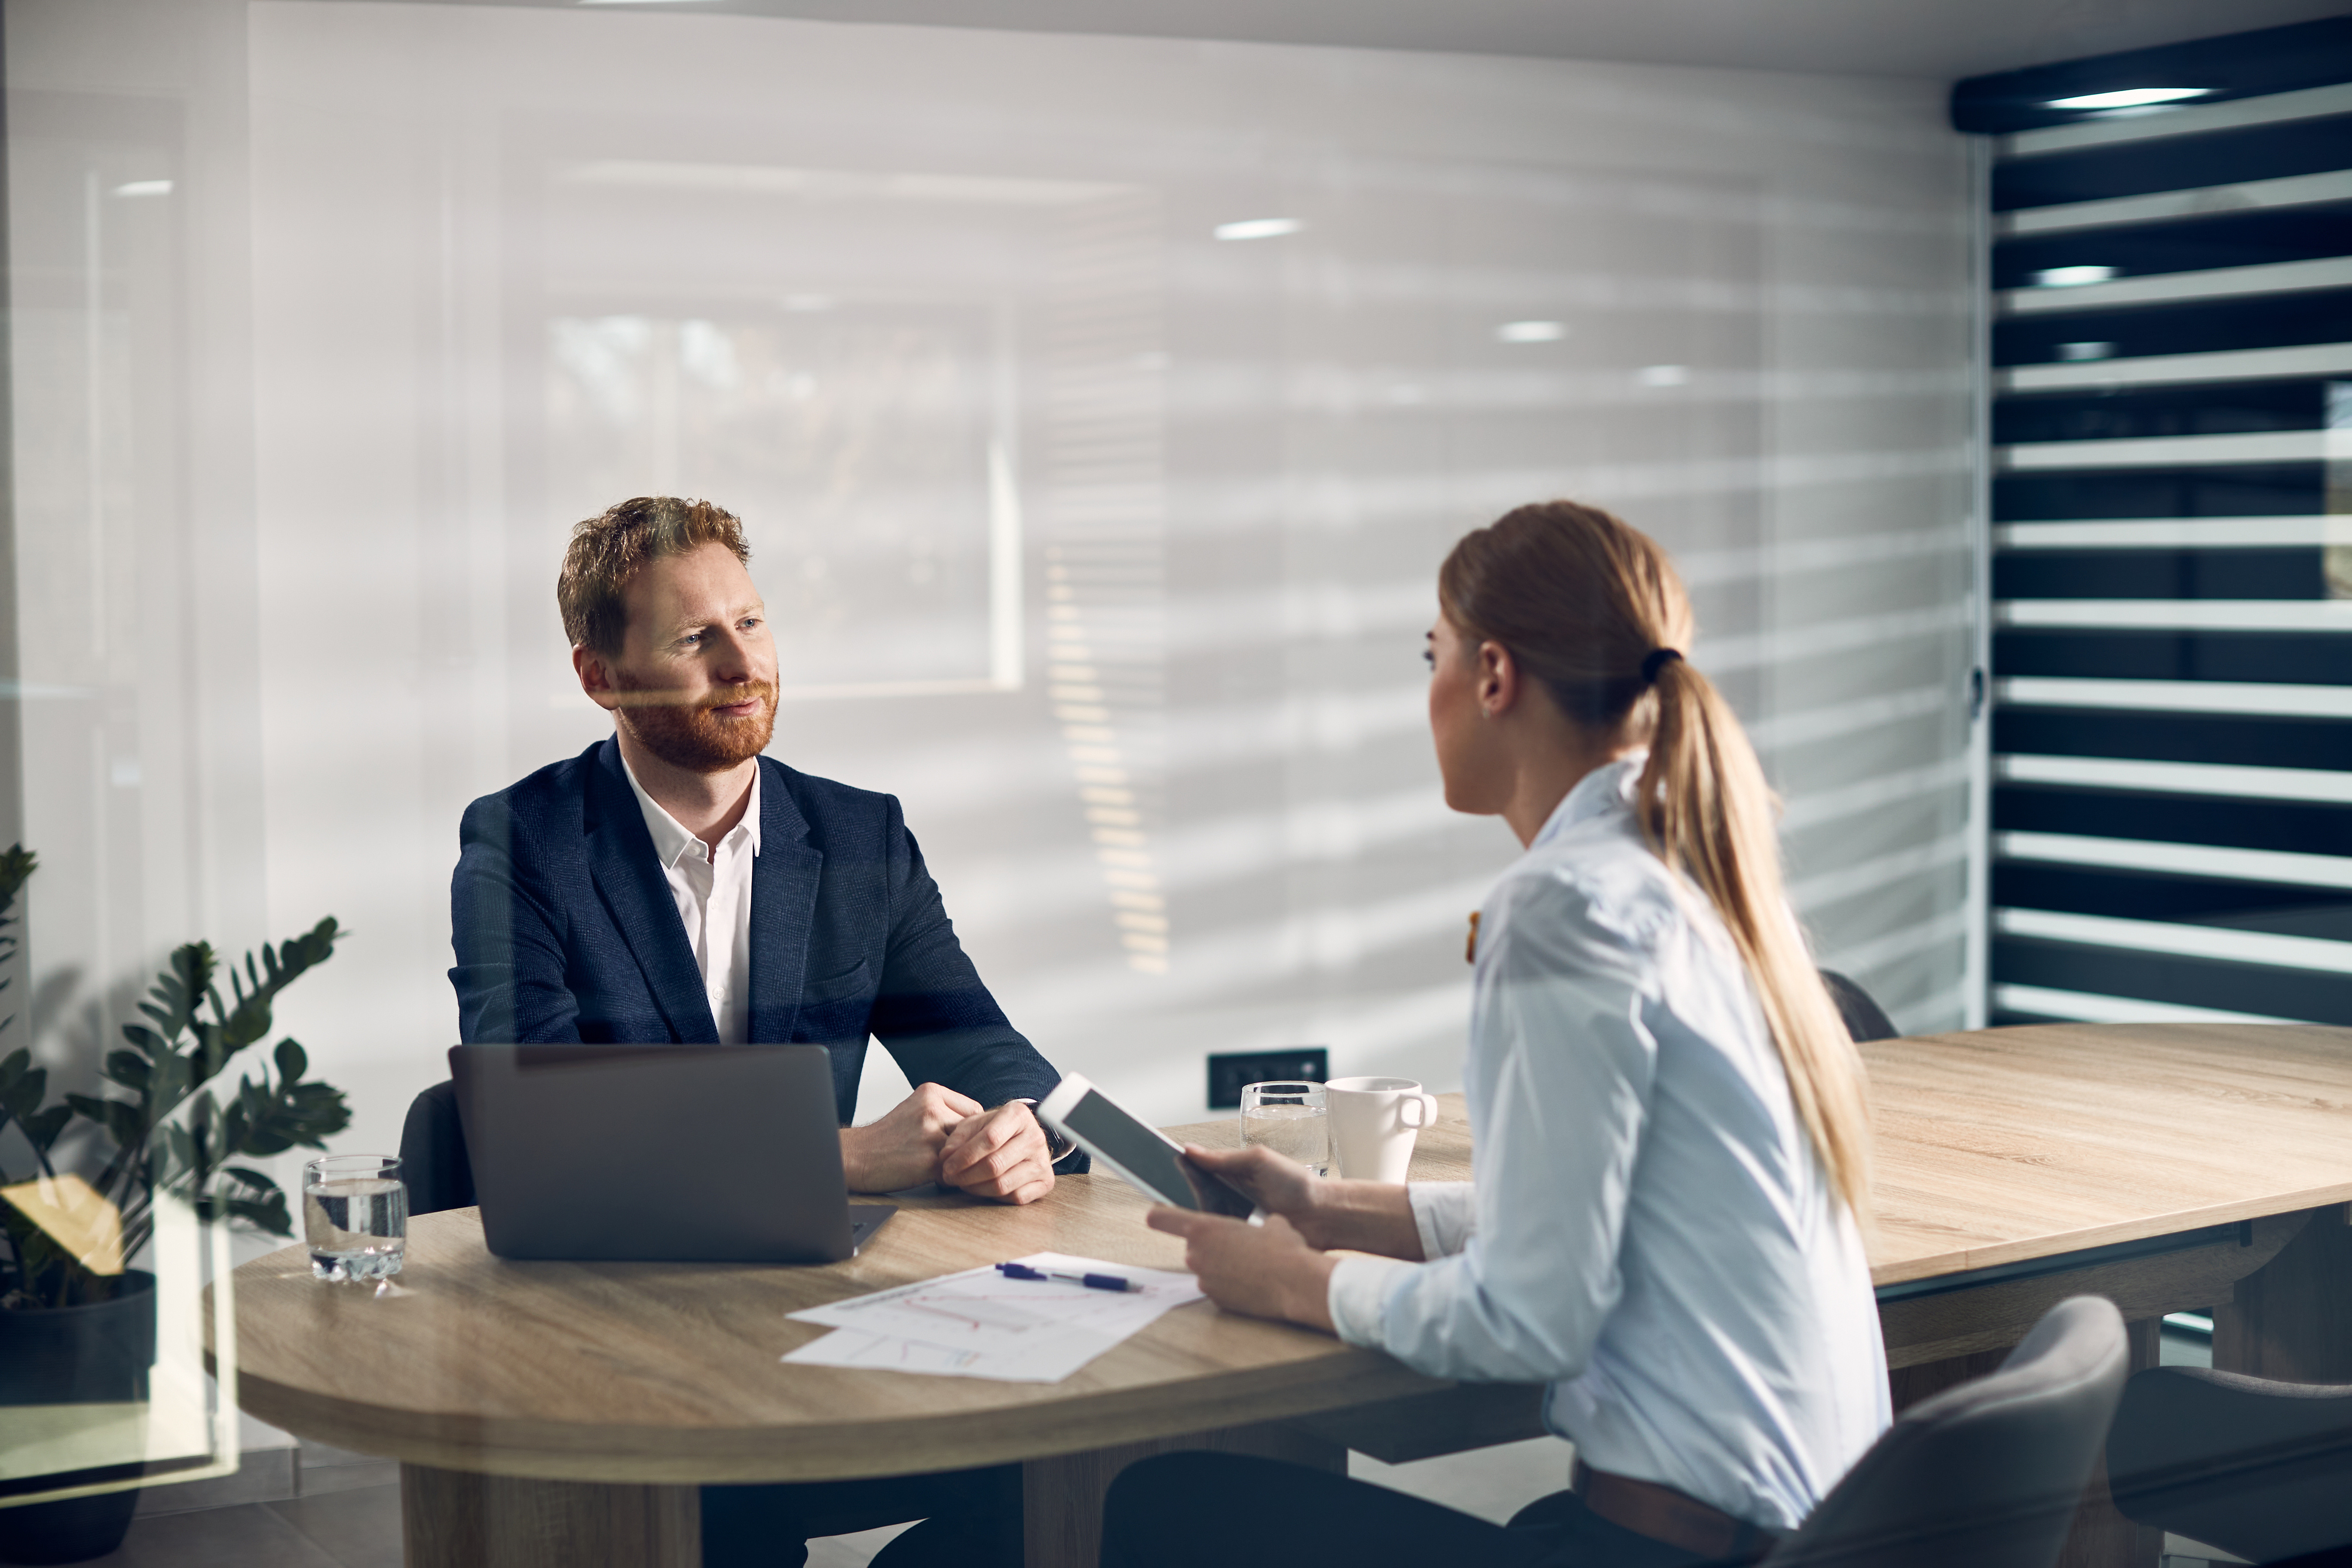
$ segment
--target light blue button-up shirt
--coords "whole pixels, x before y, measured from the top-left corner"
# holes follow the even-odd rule
[[[1474,1182],[1410,1188],[1428,1263],[1349,1257],[1334,1270],[1328,1301],[1342,1339],[1383,1350],[1426,1374],[1470,1381],[1549,1382],[1546,1420],[1592,1468],[1664,1484],[1743,1520],[1780,1531],[1797,1525],[1890,1421],[1884,1346],[1861,1237],[1797,1115],[1779,1054],[1727,930],[1704,896],[1646,847],[1630,804],[1639,755],[1595,770],[1570,793],[1482,909],[1465,1089],[1474,1138]]]

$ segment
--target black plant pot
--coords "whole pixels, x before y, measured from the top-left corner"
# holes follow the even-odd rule
[[[156,1357],[156,1306],[152,1274],[131,1269],[110,1300],[67,1308],[0,1310],[0,1406],[142,1401],[148,1395],[149,1373]],[[0,1563],[54,1564],[86,1561],[115,1551],[127,1533],[140,1494],[137,1489],[0,1509]]]
[[[112,1553],[125,1539],[142,1494],[136,1488],[118,1491],[0,1510],[0,1563],[28,1565],[79,1563]]]

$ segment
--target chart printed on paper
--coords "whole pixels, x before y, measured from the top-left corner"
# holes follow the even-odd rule
[[[823,1324],[837,1331],[784,1356],[792,1363],[869,1367],[1020,1381],[1057,1382],[1170,1310],[1202,1296],[1196,1282],[1189,1274],[1134,1268],[1054,1253],[1038,1253],[1015,1260],[1041,1271],[1119,1275],[1139,1289],[1125,1292],[1097,1290],[1066,1280],[1009,1280],[992,1266],[791,1313],[793,1321]]]

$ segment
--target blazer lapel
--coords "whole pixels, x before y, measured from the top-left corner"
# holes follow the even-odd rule
[[[762,757],[761,850],[753,863],[751,940],[750,1042],[788,1043],[798,1011],[824,858],[824,855],[807,842],[809,826],[785,784],[784,769]]]
[[[584,822],[592,879],[629,947],[676,1043],[716,1043],[719,1032],[698,967],[635,796],[623,770],[616,741],[605,741],[590,773]]]

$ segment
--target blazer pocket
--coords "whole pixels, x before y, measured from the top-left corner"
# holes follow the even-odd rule
[[[804,982],[802,990],[803,1005],[855,994],[864,994],[871,991],[870,964],[862,958],[851,968],[835,974],[816,980]]]
[[[803,984],[793,1037],[798,1042],[864,1041],[875,991],[870,965],[862,960],[849,970]]]

